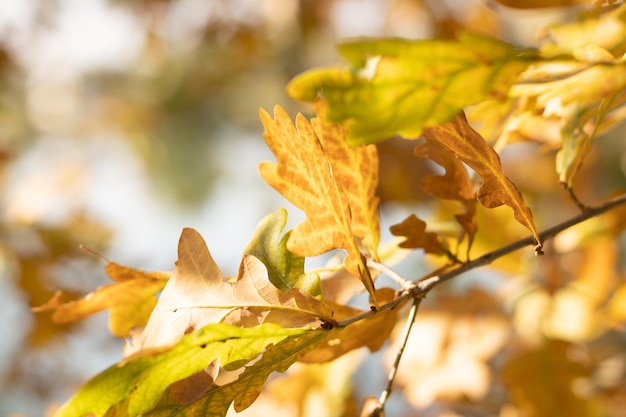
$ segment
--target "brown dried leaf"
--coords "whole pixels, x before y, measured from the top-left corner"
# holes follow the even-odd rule
[[[411,215],[401,222],[401,223],[393,225],[390,228],[391,233],[396,236],[405,236],[407,239],[398,245],[403,248],[418,248],[422,249],[427,253],[439,255],[445,252],[445,248],[441,244],[438,239],[436,233],[425,231],[426,227],[426,223],[422,220],[418,218],[415,214],[411,214]]]
[[[439,198],[459,201],[465,208],[465,213],[455,215],[455,217],[463,229],[464,233],[468,239],[468,253],[477,230],[477,223],[475,217],[475,197],[472,183],[466,168],[461,162],[450,150],[439,143],[431,140],[426,140],[425,143],[420,144],[415,147],[414,152],[417,157],[429,158],[446,169],[444,175],[430,175],[423,178],[421,182],[421,186],[424,191],[434,196]],[[462,240],[463,236],[458,239]]]
[[[536,251],[541,254],[542,241],[538,234],[533,221],[532,214],[516,187],[505,175],[498,155],[492,147],[488,145],[481,135],[472,128],[468,123],[464,113],[460,113],[454,120],[442,125],[428,128],[424,130],[424,136],[427,140],[436,142],[447,148],[480,175],[483,181],[478,191],[477,198],[481,204],[488,208],[494,208],[505,204],[513,209],[515,219],[531,231],[537,243]]]

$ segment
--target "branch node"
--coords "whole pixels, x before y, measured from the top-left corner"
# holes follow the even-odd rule
[[[577,197],[573,191],[572,187],[568,184],[564,182],[561,182],[560,184],[564,190],[568,193],[569,198],[571,199],[581,212],[585,212],[591,209],[590,208],[590,207],[582,203]]]

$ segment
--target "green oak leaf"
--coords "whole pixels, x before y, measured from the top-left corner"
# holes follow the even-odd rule
[[[55,417],[71,417],[121,415],[133,417],[147,412],[157,404],[169,385],[198,373],[217,360],[221,366],[227,369],[239,367],[255,358],[271,345],[276,344],[290,337],[303,335],[313,331],[305,328],[297,329],[285,329],[275,324],[269,323],[252,328],[241,328],[221,323],[209,325],[185,336],[175,345],[144,350],[123,360],[102,372],[86,383],[78,393],[59,409]]]
[[[272,372],[283,372],[304,355],[318,347],[329,335],[333,334],[338,330],[313,330],[301,335],[288,336],[278,343],[268,346],[260,359],[253,364],[246,367],[245,371],[234,381],[224,385],[213,385],[196,401],[186,404],[181,404],[175,400],[171,390],[167,391],[163,398],[155,408],[149,412],[144,414],[145,417],[194,417],[198,416],[209,417],[224,417],[233,401],[235,412],[240,412],[250,406],[256,399],[260,393],[265,382]]]
[[[287,249],[287,243],[292,231],[288,231],[280,238],[280,234],[283,230],[287,221],[287,211],[282,208],[262,219],[259,223],[252,239],[244,251],[244,255],[251,255],[257,258],[266,266],[270,282],[282,291],[288,291],[293,288],[299,288],[316,297],[322,296],[319,281],[319,276],[315,275],[305,274],[304,268],[305,258],[294,254]]]
[[[295,77],[287,86],[287,92],[293,98],[304,101],[312,101],[321,94],[330,106],[326,117],[331,121],[345,123],[349,128],[348,142],[352,144],[365,144],[377,142],[398,134],[406,138],[418,138],[424,128],[441,124],[452,119],[465,107],[492,98],[505,98],[511,85],[515,83],[519,74],[538,58],[536,53],[517,49],[511,45],[492,38],[467,34],[460,37],[458,41],[389,39],[377,40],[368,39],[353,41],[340,45],[340,52],[351,64],[352,68],[328,68],[314,69]]]

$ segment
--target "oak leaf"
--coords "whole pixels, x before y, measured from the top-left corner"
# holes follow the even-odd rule
[[[374,259],[378,258],[377,252],[380,238],[380,230],[378,209],[379,199],[376,195],[376,189],[378,185],[379,171],[377,148],[373,145],[361,146],[350,146],[346,140],[349,131],[342,125],[330,123],[324,121],[328,112],[328,103],[324,100],[319,99],[314,102],[314,110],[317,116],[310,121],[320,141],[333,170],[332,173],[337,183],[341,186],[347,197],[351,215],[351,229],[353,234],[361,239],[361,243]]]
[[[539,115],[546,120],[551,120],[558,127],[556,136],[560,149],[557,155],[556,167],[560,182],[569,186],[588,152],[595,137],[616,125],[624,116],[615,110],[624,104],[626,100],[623,91],[626,86],[625,64],[621,61],[588,64],[572,60],[566,63],[538,65],[525,73],[518,84],[511,89],[511,95],[518,98],[523,98],[527,106],[514,115],[507,127],[508,134],[512,131],[525,131],[527,125],[534,121],[531,117],[525,124],[522,118],[524,113]],[[538,81],[534,76],[539,72],[544,77]]]
[[[232,283],[224,280],[204,241],[198,232],[190,228],[185,228],[181,234],[178,250],[178,261],[171,277],[163,291],[144,331],[133,339],[133,346],[128,349],[127,354],[150,347],[169,345],[175,342],[185,334],[211,323],[224,323],[248,327],[252,327],[265,322],[277,323],[284,327],[299,327],[322,320],[333,321],[332,312],[326,304],[295,288],[284,293],[269,282],[267,269],[264,264],[253,256],[247,255],[242,260],[236,281]]]
[[[312,101],[320,94],[329,102],[328,120],[334,122],[345,122],[349,128],[348,142],[352,144],[374,143],[399,134],[407,138],[418,138],[425,127],[438,125],[454,118],[457,113],[467,106],[492,98],[504,98],[519,75],[537,58],[537,54],[529,51],[521,51],[501,41],[477,35],[463,34],[458,41],[385,39],[381,40],[366,39],[348,42],[340,45],[340,52],[354,68],[349,69],[325,68],[310,70],[294,78],[287,87],[288,94],[297,100]]]
[[[224,385],[212,385],[200,399],[190,404],[181,404],[176,401],[170,390],[166,391],[162,399],[153,410],[143,415],[147,417],[165,417],[174,415],[182,417],[189,417],[201,415],[205,417],[224,417],[232,403],[235,411],[239,412],[250,406],[256,399],[261,392],[263,386],[269,376],[273,372],[284,372],[293,364],[308,352],[314,349],[323,341],[338,330],[310,330],[303,334],[286,337],[281,341],[268,346],[258,361],[248,365],[235,381]]]
[[[132,329],[145,326],[153,309],[157,302],[156,294],[163,289],[169,277],[169,273],[159,272],[146,272],[123,266],[113,262],[109,262],[104,269],[111,279],[117,282],[116,283],[103,286],[79,299],[64,303],[60,300],[61,292],[57,293],[49,302],[42,306],[37,307],[32,310],[38,312],[53,310],[52,320],[56,323],[67,323],[81,320],[88,316],[108,309],[110,313],[109,326],[111,333],[118,337],[128,337]]]
[[[79,392],[57,411],[56,417],[109,416],[119,415],[130,416],[144,415],[156,405],[169,385],[196,374],[215,361],[225,368],[238,368],[254,359],[271,345],[293,337],[314,332],[309,329],[285,329],[275,324],[267,323],[254,328],[240,328],[225,324],[212,324],[182,338],[179,342],[172,346],[148,349],[129,357],[99,374],[86,383]],[[209,382],[205,388],[209,390],[212,386]]]
[[[478,201],[487,208],[493,208],[506,205],[512,208],[516,220],[531,231],[537,243],[536,251],[541,254],[542,241],[535,227],[531,212],[517,188],[506,176],[502,168],[498,154],[468,123],[462,111],[454,120],[440,126],[431,127],[424,130],[424,136],[426,140],[438,143],[448,149],[475,171],[483,180],[477,194]]]
[[[268,277],[271,283],[282,291],[288,291],[293,288],[298,288],[316,297],[321,296],[320,280],[318,274],[306,274],[304,270],[305,258],[294,254],[287,249],[287,241],[291,235],[291,231],[286,232],[283,236],[279,238],[287,220],[287,210],[279,209],[274,213],[265,217],[259,224],[251,241],[244,251],[244,255],[251,255],[262,261],[268,271]]]
[[[381,311],[368,318],[350,324],[335,331],[321,343],[318,347],[302,357],[299,361],[310,363],[321,363],[331,361],[348,352],[365,346],[372,352],[379,350],[388,338],[396,323],[400,305],[392,309]],[[362,313],[363,311],[342,304],[330,303],[335,314],[334,318],[338,320],[350,318]],[[377,300],[381,303],[391,302],[395,296],[395,291],[390,288],[381,288],[376,291]]]
[[[614,127],[626,117],[621,109],[626,101],[624,90],[626,86],[625,63],[623,57],[626,50],[624,39],[626,35],[626,5],[622,5],[600,16],[592,14],[583,14],[573,22],[553,25],[546,29],[546,36],[540,50],[542,60],[538,61],[521,74],[518,81],[510,90],[510,94],[519,105],[513,108],[503,129],[500,141],[505,142],[518,139],[547,142],[559,149],[556,161],[556,169],[561,183],[571,188],[572,182],[590,149],[594,138]]]
[[[259,165],[259,173],[265,181],[306,213],[306,220],[295,227],[286,243],[289,250],[301,256],[314,256],[336,249],[344,249],[347,253],[344,263],[347,270],[360,278],[370,294],[374,294],[373,281],[359,248],[358,237],[367,245],[378,245],[378,219],[376,210],[377,200],[372,194],[377,182],[377,160],[375,148],[350,148],[345,144],[344,131],[339,127],[327,124],[318,118],[309,123],[301,113],[296,116],[295,125],[281,106],[275,106],[274,119],[264,110],[259,111],[265,130],[265,141],[276,157],[278,163],[264,162]]]
[[[477,224],[475,216],[475,198],[473,185],[466,168],[462,163],[449,149],[434,141],[426,140],[425,142],[416,146],[414,150],[414,154],[419,157],[429,158],[440,165],[445,169],[445,175],[430,175],[423,178],[421,182],[421,186],[424,191],[438,198],[459,201],[463,206],[466,212],[454,215],[456,219],[461,226],[465,235],[468,239],[467,252],[469,253],[475,235],[477,231]],[[464,236],[460,236],[458,241],[461,241]]]
[[[436,233],[432,232],[426,232],[426,222],[418,218],[415,214],[411,214],[404,220],[401,223],[393,225],[390,228],[391,233],[396,236],[403,236],[407,238],[399,244],[399,247],[406,248],[418,248],[422,249],[427,253],[439,255],[446,251],[439,241]]]

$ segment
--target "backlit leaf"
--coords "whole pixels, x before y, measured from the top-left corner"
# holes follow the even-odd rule
[[[224,367],[234,364],[246,363],[255,358],[270,345],[297,335],[304,335],[312,331],[305,329],[284,329],[279,326],[267,323],[254,328],[240,328],[224,324],[212,324],[184,337],[174,346],[150,349],[130,357],[104,371],[85,384],[82,389],[57,412],[56,417],[72,417],[116,415],[137,416],[153,408],[169,385],[197,373],[216,360]]]
[[[107,309],[110,313],[109,325],[111,333],[119,337],[129,336],[131,329],[145,326],[151,313],[157,302],[156,294],[163,289],[169,277],[169,273],[153,272],[146,272],[123,266],[110,261],[105,268],[107,273],[116,283],[103,286],[79,299],[65,303],[61,303],[59,297],[55,297],[47,304],[34,310],[43,311],[54,310],[53,321],[57,323],[66,323],[81,320],[88,316]]]
[[[463,206],[466,212],[460,214],[456,214],[455,217],[463,229],[464,233],[468,239],[468,253],[471,248],[472,243],[477,230],[477,225],[475,217],[475,199],[473,185],[466,168],[456,156],[447,148],[437,142],[426,139],[425,143],[417,145],[414,150],[415,156],[429,158],[445,168],[445,175],[430,175],[423,178],[421,182],[421,186],[424,191],[434,196],[439,198],[459,201]],[[462,235],[459,240],[463,239]]]
[[[370,294],[374,294],[373,282],[360,251],[356,236],[367,240],[368,236],[356,235],[365,231],[372,233],[368,226],[361,227],[360,221],[353,231],[353,213],[367,213],[366,222],[372,210],[350,206],[356,201],[363,203],[360,195],[351,199],[348,195],[363,187],[358,183],[363,181],[360,164],[357,171],[354,164],[363,162],[363,148],[348,148],[343,145],[345,138],[338,135],[342,132],[338,128],[327,125],[320,120],[309,123],[304,116],[298,114],[294,125],[284,110],[277,105],[273,119],[262,109],[260,113],[265,130],[264,139],[277,158],[277,163],[263,162],[259,167],[260,174],[265,181],[306,213],[307,219],[295,227],[287,243],[288,250],[302,256],[315,256],[338,248],[346,250],[347,254],[344,263],[347,270],[361,279]],[[368,240],[373,243],[373,237]]]
[[[314,330],[303,334],[285,338],[280,342],[268,346],[260,359],[252,364],[248,365],[235,381],[224,385],[213,385],[199,400],[189,404],[178,404],[174,399],[169,390],[157,406],[151,411],[143,415],[147,417],[194,417],[198,416],[209,417],[221,417],[225,416],[230,406],[234,401],[234,408],[238,413],[250,406],[256,399],[261,392],[263,386],[269,375],[273,372],[284,372],[303,355],[315,348],[327,337],[331,337],[334,331]]]
[[[279,210],[261,220],[259,224],[252,240],[244,251],[244,254],[253,256],[260,260],[266,267],[268,271],[268,276],[271,283],[282,291],[287,291],[298,286],[299,281],[304,277],[304,257],[293,254],[287,248],[287,242],[291,234],[291,231],[286,232],[282,237],[279,237],[287,221],[287,212],[284,208]]]
[[[541,47],[544,55],[570,54],[582,47],[593,45],[609,51],[615,56],[622,56],[626,50],[626,5],[622,4],[617,8],[600,16],[595,16],[589,13],[574,21],[562,24],[552,25],[545,29],[548,42]]]
[[[143,333],[134,338],[132,347],[127,352],[132,352],[150,347],[173,344],[185,334],[211,323],[219,322],[250,327],[267,322],[277,323],[285,327],[299,327],[315,322],[320,319],[332,321],[332,313],[326,304],[294,288],[286,292],[281,291],[269,282],[267,270],[264,264],[253,256],[245,255],[242,261],[237,279],[233,284],[224,280],[204,241],[198,232],[187,227],[181,234],[178,251],[178,260],[173,274],[163,291]]]
[[[396,323],[400,306],[393,309],[388,309],[368,318],[337,329],[316,348],[301,358],[302,362],[325,362],[330,361],[352,350],[362,347],[366,347],[372,352],[379,350],[388,338]],[[331,303],[335,314],[334,319],[339,320],[352,317],[364,312],[364,311],[340,304]],[[380,303],[385,303],[394,299],[395,291],[390,288],[381,288],[376,291],[377,298]]]
[[[349,127],[348,141],[353,144],[373,143],[399,134],[407,138],[418,138],[425,127],[437,125],[450,120],[464,107],[491,98],[503,98],[507,96],[509,88],[536,57],[533,53],[519,50],[508,44],[491,38],[466,34],[457,41],[429,40],[408,40],[396,39],[351,41],[340,46],[340,52],[353,65],[352,69],[325,68],[308,71],[294,78],[287,87],[288,94],[297,100],[312,101],[319,95],[329,102],[328,121],[346,122]]]
[[[557,7],[577,6],[578,5],[588,3],[584,0],[495,0],[495,2],[503,5],[508,7],[524,9],[537,9]]]
[[[538,66],[523,76],[522,81],[511,89],[511,94],[516,97],[525,97],[532,105],[523,111],[542,115],[545,120],[552,119],[559,128],[557,131],[561,149],[557,155],[556,166],[560,182],[570,185],[590,147],[595,136],[611,127],[625,116],[617,114],[618,120],[614,117],[615,110],[626,101],[624,90],[626,86],[626,63],[610,63],[582,66],[578,63],[574,65],[563,64],[563,70],[558,70],[553,66]],[[510,130],[523,130],[528,123],[533,123],[532,117],[524,124],[517,115],[517,127]],[[540,81],[535,80],[534,73],[540,73],[546,78]]]
[[[378,209],[379,199],[376,195],[376,189],[378,185],[379,170],[377,149],[374,145],[362,146],[350,146],[346,140],[348,132],[343,125],[324,122],[328,109],[328,103],[322,99],[314,101],[314,109],[317,117],[312,119],[311,123],[322,145],[325,154],[331,164],[333,176],[347,196],[351,215],[351,229],[353,234],[361,239],[362,244],[376,260],[380,236],[380,230]]]
[[[626,65],[622,57],[626,51],[626,4],[598,18],[588,14],[574,22],[551,26],[547,31],[548,38],[541,49],[542,56],[551,59],[537,62],[521,75],[517,84],[511,88],[510,95],[519,99],[520,107],[512,114],[504,130],[505,135],[520,133],[532,140],[546,141],[549,137],[553,142],[555,136],[559,150],[556,161],[556,168],[560,182],[571,188],[573,180],[589,150],[595,137],[611,128],[626,117],[621,109],[626,101]]]
[[[531,231],[537,243],[537,251],[541,250],[542,242],[535,227],[530,210],[524,201],[522,196],[515,186],[506,176],[503,171],[498,154],[485,141],[468,123],[464,114],[460,113],[454,120],[443,125],[427,128],[424,132],[424,136],[427,140],[436,142],[447,148],[476,172],[482,178],[483,182],[478,191],[477,198],[481,204],[488,208],[493,208],[503,205],[507,205],[513,209],[515,219]]]

